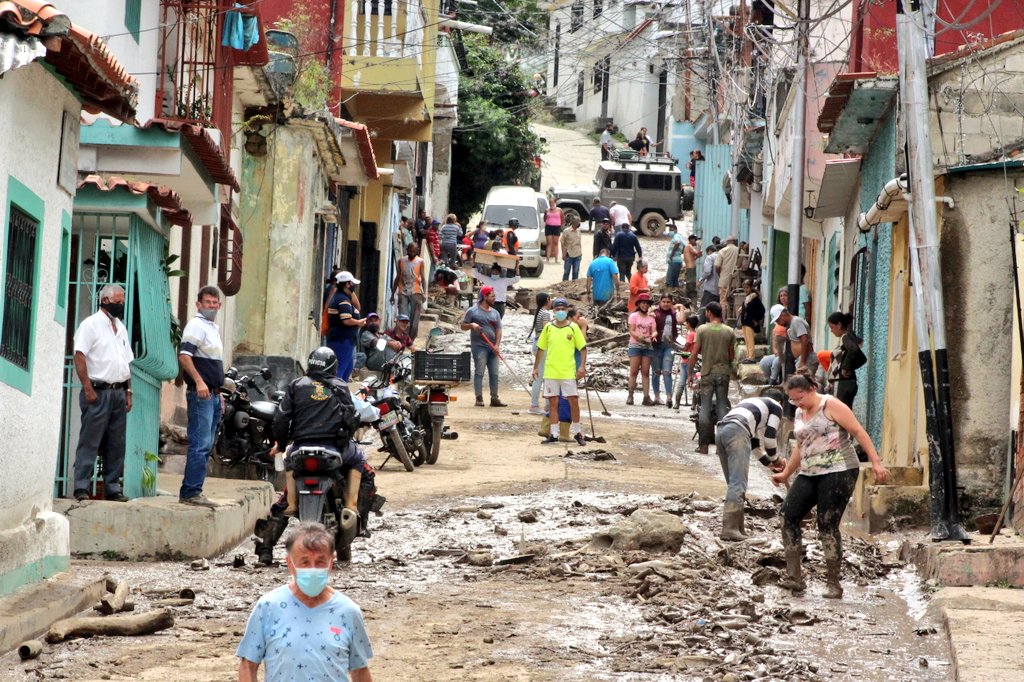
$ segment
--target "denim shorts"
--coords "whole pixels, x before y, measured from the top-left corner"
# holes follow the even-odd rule
[[[644,358],[655,358],[655,352],[653,348],[628,346],[627,349],[627,354],[629,358],[637,357]]]

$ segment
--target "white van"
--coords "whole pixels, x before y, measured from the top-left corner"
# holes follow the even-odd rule
[[[538,196],[533,188],[524,186],[495,186],[490,189],[485,200],[482,218],[488,229],[506,228],[511,219],[519,220],[520,227],[515,231],[519,242],[519,254],[521,258],[521,272],[523,276],[535,277],[540,275],[544,266],[541,250],[544,239],[542,229],[542,215],[539,210]]]

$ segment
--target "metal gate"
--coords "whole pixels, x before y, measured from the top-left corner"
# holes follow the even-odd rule
[[[176,375],[176,355],[170,336],[169,289],[163,263],[166,239],[136,215],[129,213],[76,213],[72,218],[71,267],[67,284],[68,318],[65,354],[61,430],[61,449],[55,479],[55,497],[72,493],[74,456],[80,429],[79,397],[81,384],[74,368],[73,334],[83,320],[98,309],[99,293],[107,284],[119,284],[125,291],[125,322],[136,358],[132,365],[133,406],[128,416],[123,491],[130,497],[156,494],[155,486],[159,440],[161,382]],[[97,485],[102,479],[98,457],[90,492],[97,493]]]

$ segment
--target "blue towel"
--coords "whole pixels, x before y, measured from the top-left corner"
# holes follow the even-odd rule
[[[238,50],[247,51],[259,42],[259,31],[257,17],[237,11],[229,11],[225,13],[224,30],[222,45],[231,47]],[[243,8],[245,7],[236,3],[235,8]]]

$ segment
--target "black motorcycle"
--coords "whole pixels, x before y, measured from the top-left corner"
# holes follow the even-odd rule
[[[372,426],[379,432],[383,445],[382,450],[387,452],[388,456],[380,466],[392,458],[398,459],[409,472],[427,462],[430,452],[424,430],[416,424],[403,396],[412,373],[410,356],[403,354],[397,354],[384,364],[378,375],[364,381],[359,390],[363,400],[372,403],[380,412],[380,417]]]
[[[286,469],[292,472],[298,496],[298,517],[300,521],[313,521],[323,524],[335,537],[337,561],[351,561],[351,543],[357,537],[370,537],[368,521],[371,512],[378,514],[386,499],[377,494],[372,468],[367,465],[360,480],[360,488],[356,503],[357,513],[345,508],[344,503],[348,483],[347,472],[343,468],[341,455],[332,448],[314,445],[306,445],[296,448],[285,461]]]
[[[273,444],[272,423],[284,393],[280,391],[273,391],[270,395],[256,383],[255,377],[238,375],[238,371],[233,367],[227,370],[221,392],[224,396],[224,407],[221,422],[218,427],[216,442],[212,455],[216,462],[228,466],[253,464],[257,467],[261,479],[269,479],[274,460],[269,454]],[[272,375],[269,368],[262,368],[258,376],[269,383]]]

